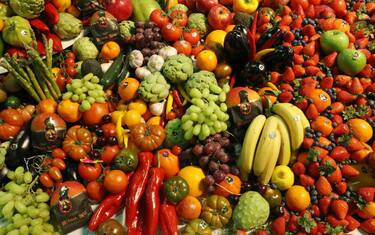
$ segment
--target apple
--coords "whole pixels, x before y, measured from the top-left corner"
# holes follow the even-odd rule
[[[365,67],[367,62],[366,57],[361,51],[353,49],[344,49],[338,56],[337,60],[338,68],[343,72],[344,72],[349,75],[353,76],[359,73]]]
[[[208,21],[211,27],[216,30],[219,29],[223,30],[230,24],[231,20],[231,13],[229,9],[222,5],[218,4],[210,9],[208,16]]]
[[[132,9],[132,4],[130,0],[106,0],[105,2],[104,0],[105,10],[108,12],[116,18],[119,22],[125,20],[127,20],[132,15],[133,7]]]
[[[218,4],[218,0],[196,0],[196,8],[199,12],[204,13],[208,13],[212,7],[213,7]]]
[[[322,49],[324,53],[328,54],[335,51],[340,52],[345,49],[349,46],[349,39],[347,35],[343,32],[339,30],[330,30],[325,32],[321,35],[320,42],[321,49]]]
[[[271,182],[275,184],[280,191],[281,189],[281,191],[289,189],[294,183],[294,174],[292,170],[287,166],[283,165],[278,165],[280,166],[276,166],[274,170],[272,175]]]

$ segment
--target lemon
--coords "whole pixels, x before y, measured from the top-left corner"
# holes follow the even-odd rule
[[[191,196],[198,197],[202,195],[204,190],[202,182],[205,177],[204,173],[201,168],[193,166],[187,166],[180,170],[178,174],[180,176],[186,180],[189,186],[189,195]]]
[[[277,188],[282,191],[285,190],[289,189],[294,183],[294,174],[291,169],[287,166],[283,165],[278,165],[280,166],[276,166],[273,172],[271,180],[272,183],[276,184]]]

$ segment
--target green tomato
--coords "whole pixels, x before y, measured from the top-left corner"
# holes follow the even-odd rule
[[[182,234],[185,235],[211,235],[212,233],[212,231],[207,223],[202,219],[195,219],[191,221],[190,222],[185,228]]]
[[[115,169],[117,169],[121,170],[125,172],[129,172],[133,171],[137,168],[138,162],[138,158],[137,154],[133,151],[125,149],[124,149],[118,153],[114,160],[113,164]]]
[[[189,186],[185,179],[179,176],[173,176],[166,181],[164,182],[164,186],[167,200],[171,201],[172,202],[178,202],[185,198],[188,195],[189,191]]]
[[[365,67],[367,62],[366,57],[361,51],[352,49],[344,49],[339,55],[337,59],[337,62],[339,69],[349,75],[353,76],[357,74]]]
[[[340,52],[349,46],[349,39],[347,35],[343,32],[339,30],[330,30],[325,32],[321,35],[320,41],[320,45],[324,53],[328,54],[335,51]]]
[[[4,104],[7,107],[16,108],[20,106],[21,105],[21,101],[18,97],[14,96],[9,96],[6,100]]]

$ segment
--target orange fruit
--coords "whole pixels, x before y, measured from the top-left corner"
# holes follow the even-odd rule
[[[176,211],[179,217],[180,217],[186,220],[190,220],[197,219],[200,215],[202,207],[201,203],[200,202],[196,197],[190,196],[189,195],[186,197],[177,204]]]
[[[122,119],[122,124],[129,126],[131,126],[140,123],[142,119],[142,117],[138,111],[134,110],[130,110],[126,112]]]
[[[325,137],[329,135],[332,131],[333,130],[332,121],[326,117],[324,116],[318,116],[311,124],[312,130],[313,128],[316,132],[317,131],[321,132],[323,137]]]
[[[358,150],[352,153],[351,153],[350,157],[352,160],[356,160],[359,163],[361,163],[365,161],[369,155],[369,154],[373,152],[373,148],[369,145],[363,142],[362,143],[365,147],[365,148]]]
[[[122,81],[121,82],[118,88],[118,93],[122,100],[127,101],[129,101],[133,99],[136,95],[140,84],[138,80],[134,78],[129,77],[127,78],[126,78]]]
[[[311,93],[307,95],[310,99],[311,98],[318,111],[318,112],[322,112],[331,105],[331,99],[330,97],[324,90],[320,89],[314,89]]]
[[[339,30],[343,32],[348,32],[350,29],[350,25],[345,20],[341,19],[335,19],[334,24],[334,29],[335,29]]]
[[[178,174],[180,176],[186,180],[189,186],[189,195],[196,197],[198,197],[202,195],[204,191],[203,185],[202,182],[205,177],[205,176],[201,168],[193,166],[187,166],[180,170]]]
[[[310,198],[309,192],[302,186],[298,185],[295,185],[288,189],[286,193],[285,197],[288,208],[294,211],[302,211],[306,209],[310,204],[311,199]]]
[[[216,54],[213,51],[209,50],[202,50],[197,56],[196,61],[197,67],[201,70],[213,71],[216,67],[218,62]]]
[[[38,105],[37,106],[37,112],[40,113],[47,113],[52,114],[50,113],[55,113],[57,108],[57,104],[55,100],[51,99],[45,99],[41,101],[40,101]]]
[[[68,99],[69,100],[64,100],[59,103],[57,110],[58,114],[67,122],[75,122],[79,120],[81,118],[82,114],[79,110],[80,104],[76,102],[72,102],[72,101]]]
[[[118,43],[117,43],[113,41],[108,41],[110,42],[105,43],[102,48],[101,51],[101,57],[108,60],[112,60],[119,56],[121,49]]]
[[[131,110],[135,110],[140,114],[142,115],[146,113],[147,111],[147,105],[144,100],[140,99],[139,99],[135,101],[130,103],[128,106],[128,109]]]
[[[352,132],[356,138],[363,142],[367,142],[368,141],[372,138],[373,134],[373,130],[370,124],[366,121],[362,119],[356,118],[352,119],[351,118],[348,122],[349,127],[350,127]]]

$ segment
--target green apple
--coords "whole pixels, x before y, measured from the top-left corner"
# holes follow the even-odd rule
[[[337,60],[338,68],[343,72],[349,75],[353,76],[357,74],[365,67],[367,62],[366,57],[361,51],[353,49],[344,49],[338,56]]]
[[[328,54],[335,51],[340,52],[349,46],[349,39],[347,35],[343,32],[339,30],[328,30],[330,31],[326,31],[321,35],[320,40],[320,46],[324,53]]]
[[[281,191],[289,189],[294,183],[294,174],[292,170],[287,166],[281,165],[277,166],[276,166],[274,170],[272,175],[271,182],[275,184],[280,191],[281,189]]]

